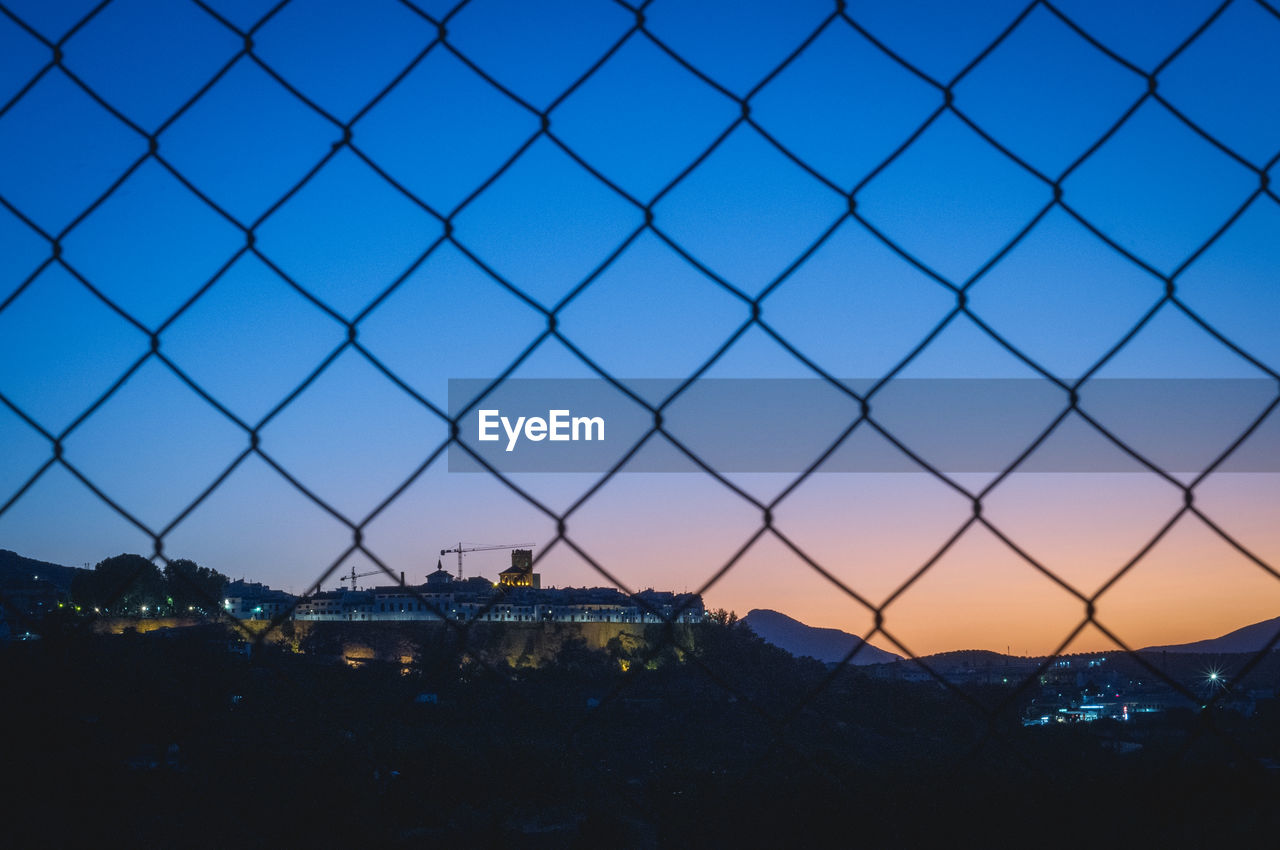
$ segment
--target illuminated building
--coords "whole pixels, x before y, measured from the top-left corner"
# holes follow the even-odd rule
[[[238,580],[228,584],[224,591],[223,610],[240,620],[270,620],[288,611],[293,604],[295,597],[283,591],[273,589],[261,583]]]
[[[540,588],[540,575],[533,572],[532,550],[516,549],[511,552],[511,566],[499,574],[500,586],[508,588]]]

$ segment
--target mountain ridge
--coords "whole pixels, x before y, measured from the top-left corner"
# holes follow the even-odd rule
[[[51,563],[27,557],[6,549],[0,549],[0,582],[26,581],[36,574],[65,590],[69,588],[72,579],[80,569]]]
[[[1180,644],[1144,647],[1140,652],[1213,653],[1232,654],[1259,652],[1280,630],[1280,617],[1274,618],[1245,626],[1217,637]],[[1280,651],[1280,641],[1272,649]]]
[[[797,657],[810,657],[827,664],[841,661],[856,647],[862,647],[848,662],[853,666],[889,663],[901,660],[901,656],[866,643],[858,636],[833,628],[813,627],[772,609],[753,609],[740,621],[760,638]]]

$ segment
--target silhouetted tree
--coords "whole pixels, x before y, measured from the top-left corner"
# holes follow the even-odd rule
[[[738,617],[734,611],[728,611],[720,607],[709,612],[708,617],[710,622],[722,626],[732,626],[737,623]]]
[[[166,600],[176,614],[183,615],[194,611],[213,612],[219,609],[224,590],[230,579],[212,568],[204,567],[189,559],[175,559],[166,564],[163,571],[167,596]]]
[[[168,602],[164,578],[158,568],[149,560],[137,554],[121,554],[99,562],[91,572],[80,572],[73,579],[71,590],[73,601],[87,611],[94,607],[104,612],[133,616],[155,612]]]

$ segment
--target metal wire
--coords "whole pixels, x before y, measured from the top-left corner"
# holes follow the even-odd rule
[[[1267,175],[1280,153],[1258,166],[1183,113],[1159,91],[1159,76],[1214,25],[1234,0],[1222,3],[1152,71],[1144,71],[1114,51],[1051,2],[1034,0],[951,79],[937,79],[876,37],[838,0],[828,15],[749,91],[736,95],[647,26],[648,2],[633,7],[617,0],[635,20],[612,44],[602,44],[597,60],[542,110],[520,97],[450,39],[449,24],[468,2],[437,18],[405,0],[402,5],[430,25],[434,34],[391,80],[346,122],[328,112],[255,51],[254,36],[290,2],[283,0],[248,29],[241,29],[203,0],[192,2],[243,43],[242,47],[152,132],[140,126],[63,62],[63,44],[111,4],[104,0],[54,42],[1,3],[0,14],[48,48],[48,61],[0,110],[0,123],[46,77],[60,74],[146,143],[147,149],[57,233],[45,230],[0,188],[0,204],[46,242],[48,254],[0,303],[1,314],[49,268],[61,268],[104,305],[150,339],[150,348],[60,432],[49,431],[0,388],[0,402],[48,443],[50,454],[36,472],[0,504],[0,516],[10,510],[53,468],[62,467],[152,542],[151,560],[166,563],[165,539],[249,458],[260,458],[289,485],[348,529],[350,545],[314,579],[316,589],[352,554],[366,556],[395,582],[396,574],[364,541],[364,530],[451,448],[471,453],[458,437],[461,420],[548,340],[559,342],[590,370],[648,409],[654,423],[632,448],[564,511],[557,511],[473,454],[488,474],[555,523],[556,532],[537,558],[562,545],[655,614],[613,570],[575,541],[568,527],[575,516],[649,440],[667,441],[712,479],[759,513],[759,524],[728,560],[715,567],[697,592],[705,595],[762,539],[773,538],[873,618],[864,641],[879,636],[918,663],[988,724],[988,736],[997,735],[996,718],[1090,625],[1108,637],[1165,684],[1200,704],[1199,697],[1130,647],[1097,614],[1098,601],[1184,518],[1193,516],[1266,575],[1280,580],[1277,568],[1235,538],[1196,503],[1197,488],[1228,459],[1280,404],[1280,390],[1263,412],[1222,449],[1215,462],[1188,483],[1181,482],[1091,416],[1080,402],[1081,389],[1163,310],[1175,310],[1280,385],[1280,374],[1195,311],[1178,291],[1182,276],[1254,203],[1280,203]],[[911,590],[968,531],[977,527],[988,529],[1020,560],[1052,581],[1080,605],[1080,620],[1049,657],[997,707],[985,706],[916,656],[889,623],[885,608]],[[1029,554],[984,513],[984,500],[1074,413],[1102,437],[1183,494],[1183,503],[1145,544],[1094,592],[1085,592]],[[773,523],[778,507],[858,430],[880,435],[972,506],[971,515],[880,604],[870,600]],[[949,325],[967,318],[1002,349],[1061,389],[1067,401],[1059,413],[1019,456],[981,489],[968,488],[917,454],[874,415],[874,401],[883,388],[919,357]],[[812,373],[858,404],[860,412],[825,452],[769,502],[756,498],[716,470],[663,425],[664,412],[752,328],[763,332]],[[989,325],[969,303],[969,292],[1055,209],[1066,213],[1127,262],[1164,283],[1164,293],[1078,380],[1065,381]],[[1164,273],[1136,255],[1074,204],[1064,183],[1147,104],[1154,104],[1256,177],[1257,185],[1173,273]],[[908,353],[863,393],[857,393],[801,352],[793,340],[769,322],[766,302],[842,227],[853,223],[949,293],[955,304]],[[1052,197],[969,278],[955,280],[926,263],[859,212],[859,195],[944,115],[960,120],[993,150],[1050,191]],[[657,404],[646,401],[559,330],[559,317],[644,233],[655,237],[741,304],[743,321],[670,395]],[[654,207],[700,168],[734,131],[747,128],[841,199],[845,210],[754,297],[703,264],[663,224]],[[541,315],[544,325],[477,399],[453,417],[424,396],[359,340],[361,323],[433,255],[449,245],[478,269]],[[433,448],[368,515],[350,517],[309,488],[259,442],[261,432],[348,351],[358,355],[449,428],[450,437]],[[1081,154],[1058,175],[1046,174],[1016,154],[956,102],[953,91],[1039,8],[1051,14],[1109,62],[1144,82],[1146,90]],[[545,306],[499,272],[455,232],[454,222],[538,141],[546,140],[644,218],[600,263],[552,307]],[[891,153],[847,189],[790,148],[754,117],[751,102],[825,32],[843,28],[935,90],[941,102]],[[64,455],[65,442],[151,360],[162,365],[241,432],[245,444],[235,459],[168,523],[160,528],[143,522]],[[346,337],[258,421],[242,419],[163,351],[164,334],[242,257],[255,257],[318,310],[346,327]],[[257,241],[257,232],[344,150],[355,155],[401,196],[438,222],[442,230],[386,288],[348,319],[284,270]],[[612,180],[556,131],[555,110],[630,42],[648,42],[737,107],[738,115],[647,202]],[[243,237],[243,244],[172,314],[154,328],[133,315],[64,257],[63,242],[148,161],[156,163]],[[438,209],[398,180],[360,143],[359,122],[432,53],[450,54],[537,122],[537,128],[451,210]],[[301,178],[252,221],[243,221],[204,192],[166,156],[163,142],[166,131],[241,65],[256,66],[331,128],[331,146]],[[777,715],[755,706],[779,736],[851,661],[855,650],[817,687]],[[681,642],[673,625],[681,610],[668,615],[664,641],[649,649],[649,658]],[[747,705],[753,701],[691,653],[686,656]],[[285,611],[263,632],[238,624],[246,636],[261,643],[293,613]],[[1280,632],[1238,672],[1247,676],[1280,641]],[[445,618],[464,652],[472,623]],[[1211,710],[1222,694],[1210,698],[1201,732],[1215,733]],[[1280,19],[1276,8],[1258,0],[1257,7]],[[628,688],[628,678],[605,701],[616,699]]]

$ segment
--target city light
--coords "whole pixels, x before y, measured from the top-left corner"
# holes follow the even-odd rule
[[[1225,674],[1221,669],[1215,666],[1204,671],[1203,685],[1206,692],[1211,695],[1219,691],[1227,691],[1227,682]]]

